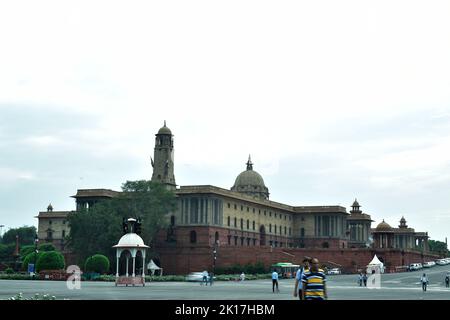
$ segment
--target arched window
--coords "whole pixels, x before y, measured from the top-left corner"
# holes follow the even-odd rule
[[[227,225],[230,226],[230,216],[228,216],[227,221]]]
[[[192,230],[190,233],[190,243],[196,243],[197,241],[196,231]]]
[[[323,248],[329,248],[329,243],[327,242],[323,242],[322,245]]]

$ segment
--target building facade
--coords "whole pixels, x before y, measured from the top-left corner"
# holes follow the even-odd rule
[[[257,262],[272,263],[279,259],[298,262],[305,256],[316,256],[336,265],[352,270],[359,264],[358,259],[365,259],[377,250],[379,256],[383,257],[381,250],[387,250],[384,256],[397,257],[392,253],[397,249],[403,250],[403,260],[390,258],[397,263],[417,259],[423,259],[428,250],[426,233],[419,233],[407,227],[403,217],[399,229],[393,229],[383,221],[375,229],[371,229],[371,216],[361,211],[356,198],[349,214],[343,206],[293,206],[269,200],[270,194],[262,176],[256,171],[249,155],[245,169],[237,176],[230,190],[210,185],[184,186],[177,187],[174,172],[174,142],[172,133],[165,123],[156,135],[154,152],[152,181],[159,182],[175,192],[178,203],[177,210],[168,214],[169,228],[160,232],[155,242],[155,248],[160,256],[154,258],[166,272],[177,274],[222,266]],[[70,230],[64,222],[71,211],[54,211],[39,212],[39,238],[64,248],[64,239]],[[77,210],[87,210],[99,201],[117,196],[121,192],[105,189],[80,189],[74,196]],[[211,257],[212,252],[219,253],[219,256]],[[355,253],[359,254],[359,258],[355,258]]]

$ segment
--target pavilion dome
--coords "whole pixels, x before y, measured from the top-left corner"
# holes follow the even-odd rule
[[[383,221],[377,225],[376,229],[376,232],[392,232],[393,230],[393,228],[387,223],[386,223],[383,218]]]
[[[135,233],[128,233],[124,235],[123,235],[116,246],[113,247],[149,247],[145,245],[143,240],[140,236]]]

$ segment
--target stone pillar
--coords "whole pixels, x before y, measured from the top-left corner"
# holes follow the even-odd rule
[[[133,270],[132,277],[135,277],[135,256],[133,256]]]
[[[119,257],[121,256],[116,256],[116,277],[119,277]]]
[[[127,254],[126,259],[126,275],[128,278],[129,275],[128,270],[128,266],[129,258]]]
[[[145,275],[145,250],[140,252],[142,253],[142,276],[144,279]]]

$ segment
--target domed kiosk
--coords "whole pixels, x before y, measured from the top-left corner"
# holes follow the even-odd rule
[[[123,235],[117,245],[113,246],[116,250],[116,280],[115,285],[141,285],[145,286],[145,261],[146,251],[150,246],[145,245],[143,240],[135,231],[138,223],[136,219],[131,218],[127,220],[128,224],[126,227],[124,225],[124,230],[130,230],[130,232]],[[136,258],[139,252],[142,257],[142,275],[136,275]],[[126,266],[125,275],[119,275],[119,268],[120,260],[123,255],[126,260]],[[130,257],[133,259],[132,272],[130,277],[129,270],[129,261]]]
[[[253,165],[249,154],[248,162],[246,163],[247,169],[239,174],[236,179],[231,191],[233,191],[246,194],[255,198],[269,200],[269,190],[265,185],[262,176],[257,172],[253,170]]]

